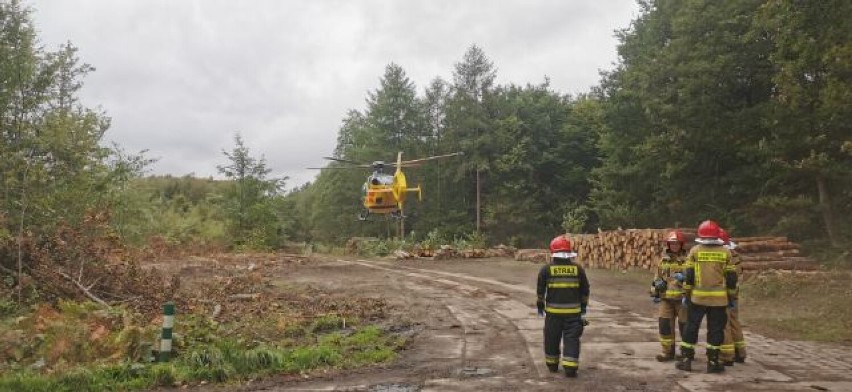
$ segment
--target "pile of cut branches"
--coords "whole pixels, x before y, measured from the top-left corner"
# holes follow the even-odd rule
[[[88,213],[82,221],[75,226],[61,221],[51,233],[42,235],[25,232],[18,238],[4,237],[0,239],[0,276],[4,291],[12,292],[20,302],[27,303],[39,301],[57,302],[62,299],[79,301],[88,300],[107,307],[121,303],[146,313],[160,307],[164,301],[172,300],[179,285],[178,279],[168,277],[154,269],[141,269],[109,225],[109,214],[104,211]]]

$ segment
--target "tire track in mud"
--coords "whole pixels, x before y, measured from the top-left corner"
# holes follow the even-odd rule
[[[456,321],[459,333],[455,335],[438,334],[428,337],[428,350],[435,351],[438,358],[422,358],[426,361],[434,360],[453,361],[443,376],[423,381],[421,391],[472,391],[495,390],[522,390],[539,389],[547,384],[541,381],[539,373],[528,356],[526,339],[519,333],[513,320],[497,310],[482,303],[502,303],[504,307],[522,311],[525,318],[535,314],[526,307],[501,293],[492,292],[454,280],[413,271],[404,271],[363,261],[348,261],[338,260],[339,262],[401,274],[407,280],[415,283],[404,285],[409,293],[440,301]],[[450,359],[440,353],[455,353]]]
[[[625,378],[612,371],[596,371],[591,363],[579,380],[566,380],[563,375],[549,373],[544,365],[542,347],[543,341],[542,330],[543,320],[535,314],[535,309],[511,297],[500,289],[522,293],[534,299],[534,290],[528,287],[462,274],[414,268],[382,262],[361,260],[355,261],[337,260],[342,263],[395,273],[422,284],[418,290],[439,290],[455,292],[459,295],[446,298],[448,307],[464,328],[463,340],[469,345],[480,346],[477,342],[477,334],[491,334],[495,330],[504,332],[503,336],[522,341],[521,347],[506,346],[504,341],[496,342],[502,350],[496,353],[492,352],[484,362],[464,361],[464,369],[482,369],[493,370],[492,375],[482,374],[480,379],[456,373],[453,377],[428,380],[423,383],[423,391],[541,390],[563,390],[567,385],[584,390],[608,390],[667,391],[672,389],[673,383],[661,377],[649,382],[646,375]],[[620,309],[593,301],[591,305],[602,315],[606,313],[619,313]],[[475,282],[490,287],[485,289],[466,283]],[[495,350],[495,344],[482,351]],[[591,321],[603,316],[591,316]],[[581,361],[587,356],[582,354]],[[530,371],[518,371],[526,368]],[[584,343],[590,339],[584,338]]]
[[[654,357],[659,351],[655,319],[596,301],[591,301],[589,319],[592,324],[584,333],[581,360],[581,382],[588,388],[614,388],[609,390],[746,391],[852,391],[852,348],[809,342],[779,341],[752,333],[746,333],[750,356],[747,364],[738,364],[721,375],[703,373],[704,357],[699,354],[694,365],[695,372],[686,373],[675,370],[673,364],[656,362]],[[480,301],[461,300],[461,304],[449,304],[448,308],[461,323],[475,331],[481,331],[486,320],[485,328],[492,328],[506,321],[510,322],[525,342],[527,355],[522,359],[534,370],[532,378],[512,373],[499,373],[500,384],[449,379],[430,380],[425,383],[424,390],[489,390],[496,386],[503,390],[517,388],[522,390],[543,389],[553,386],[566,386],[566,381],[546,372],[542,358],[541,319],[535,315],[534,308],[514,299],[503,291],[507,290],[532,301],[534,297],[534,288],[465,274],[405,266],[400,264],[365,260],[351,261],[337,260],[343,263],[392,272],[427,284],[421,287],[441,286]],[[486,315],[493,311],[501,316],[502,320]]]

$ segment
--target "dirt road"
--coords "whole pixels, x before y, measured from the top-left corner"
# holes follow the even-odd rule
[[[791,341],[778,341],[755,334],[746,334],[751,356],[746,364],[738,364],[722,375],[705,375],[703,353],[700,349],[694,373],[676,371],[672,363],[659,363],[653,360],[658,351],[655,318],[643,284],[608,272],[590,271],[593,298],[588,317],[591,323],[582,339],[581,369],[579,379],[566,379],[560,374],[549,374],[543,364],[541,319],[534,313],[534,281],[539,265],[507,260],[402,262],[331,258],[270,278],[306,283],[327,289],[387,298],[393,306],[397,331],[413,334],[412,344],[395,363],[387,367],[321,375],[297,380],[270,380],[238,389],[257,391],[327,391],[514,391],[549,390],[654,391],[852,391],[852,348]]]

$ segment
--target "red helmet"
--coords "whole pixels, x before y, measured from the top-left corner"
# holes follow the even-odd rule
[[[706,220],[701,223],[698,227],[697,231],[697,235],[699,238],[712,239],[719,239],[721,236],[721,227],[714,221],[710,220]]]
[[[567,259],[572,258],[577,256],[577,253],[572,250],[572,246],[571,242],[567,237],[563,236],[558,236],[551,241],[550,248],[552,258]]]
[[[550,253],[567,252],[572,252],[572,245],[569,239],[561,235],[556,237],[551,241],[550,246]]]
[[[721,239],[724,243],[726,245],[730,244],[730,237],[728,233],[723,229],[720,229],[719,232],[719,239]]]
[[[665,242],[680,242],[681,244],[685,243],[685,237],[681,231],[680,230],[676,230],[670,232],[666,235]]]

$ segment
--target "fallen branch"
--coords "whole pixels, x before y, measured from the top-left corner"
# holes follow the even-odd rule
[[[0,265],[0,271],[2,271],[10,275],[16,275],[17,273],[16,271],[8,268],[2,265]]]
[[[58,271],[57,273],[65,278],[75,285],[79,289],[90,299],[95,302],[105,307],[110,308],[111,306],[106,302],[93,294],[85,287],[79,282],[75,280],[64,272]]]
[[[112,301],[117,304],[125,303],[133,301],[144,298],[143,296],[132,296],[134,297],[129,297],[124,299]]]

